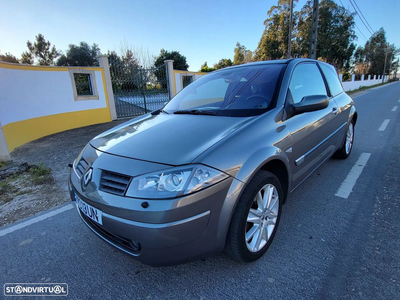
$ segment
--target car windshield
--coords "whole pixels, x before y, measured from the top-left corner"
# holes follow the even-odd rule
[[[178,94],[165,106],[163,110],[169,113],[182,114],[202,114],[232,116],[249,116],[261,114],[275,106],[275,99],[277,95],[277,87],[285,64],[272,64],[270,65],[250,66],[228,69],[209,74],[200,78],[185,88]]]

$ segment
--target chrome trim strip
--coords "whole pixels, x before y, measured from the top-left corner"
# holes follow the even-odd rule
[[[103,212],[103,219],[104,217],[129,225],[134,226],[151,229],[156,229],[165,228],[173,226],[179,225],[190,222],[203,217],[210,215],[210,211],[207,211],[200,214],[184,219],[172,222],[159,224],[149,223],[145,223],[134,221],[129,220],[114,216]]]
[[[322,141],[306,153],[297,159],[295,161],[296,166],[297,166],[304,162],[304,161],[307,157],[308,156],[317,149],[321,146],[329,139],[345,126],[348,123],[346,122],[345,122],[337,129]]]

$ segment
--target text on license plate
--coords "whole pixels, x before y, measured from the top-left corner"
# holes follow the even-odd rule
[[[75,196],[77,206],[83,214],[85,214],[87,217],[101,225],[102,225],[102,211],[99,210],[93,207],[86,203],[76,195]]]

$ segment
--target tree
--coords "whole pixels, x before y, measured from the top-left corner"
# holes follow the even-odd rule
[[[0,61],[12,63],[19,63],[19,61],[15,56],[10,53],[5,53],[4,55],[0,54]]]
[[[249,50],[243,45],[242,45],[238,42],[237,41],[236,46],[234,49],[234,56],[233,65],[237,65],[247,63],[253,61],[253,52]]]
[[[163,65],[165,60],[174,60],[174,69],[187,71],[189,67],[187,63],[186,57],[180,54],[179,51],[171,51],[171,52],[164,50],[166,49],[161,49],[159,54],[155,61],[154,65],[157,67]]]
[[[346,68],[350,67],[351,58],[355,49],[355,45],[353,42],[356,38],[354,30],[355,23],[354,20],[355,13],[351,13],[342,6],[337,5],[333,0],[322,0],[319,5],[318,23],[317,52],[317,56],[322,58],[325,61],[333,65],[338,69]],[[309,51],[311,34],[310,30],[312,21],[312,1],[308,0],[300,12],[298,17],[297,34],[298,51],[301,56],[307,57]]]
[[[215,68],[212,68],[208,67],[207,62],[205,62],[205,63],[201,65],[201,68],[199,72],[211,72],[215,70]]]
[[[57,66],[98,66],[99,64],[97,57],[101,54],[100,49],[97,44],[94,43],[91,47],[85,42],[81,42],[77,45],[69,44],[69,49],[66,51],[66,55],[62,54],[57,61]]]
[[[233,65],[233,63],[231,59],[220,59],[218,63],[214,64],[213,68],[216,69],[220,69],[228,67]]]
[[[286,56],[288,46],[290,14],[290,0],[278,0],[277,5],[272,6],[268,12],[268,17],[264,22],[265,28],[255,53],[255,60],[269,60],[285,58]],[[295,37],[297,15],[296,12],[293,16],[293,37]],[[292,56],[296,56],[296,47],[295,42],[292,45]],[[295,4],[299,0],[294,0]]]
[[[107,53],[109,62],[110,72],[111,79],[114,92],[121,91],[130,91],[144,89],[145,85],[148,80],[146,70],[140,67],[137,60],[134,56],[131,50],[128,50],[120,56],[114,51]]]
[[[28,51],[22,53],[21,63],[32,64],[37,60],[37,64],[42,65],[54,65],[54,61],[60,54],[56,49],[54,45],[51,48],[51,43],[48,41],[46,41],[43,35],[39,33],[36,37],[36,41],[33,43],[28,40],[27,43]]]
[[[386,74],[388,71],[390,72],[394,69],[395,65],[395,56],[399,53],[399,49],[396,48],[394,44],[390,44],[387,42],[385,30],[381,28],[374,33],[366,43],[363,49],[363,55],[360,60],[369,66],[369,75],[375,75],[382,74],[385,62],[385,57],[387,60],[387,65]]]

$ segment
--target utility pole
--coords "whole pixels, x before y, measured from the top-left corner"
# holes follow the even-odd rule
[[[290,16],[289,29],[288,46],[287,58],[290,59],[291,57],[291,50],[292,36],[293,18],[293,0],[289,0],[290,2]]]
[[[382,79],[382,83],[384,83],[384,81],[386,70],[387,59],[388,51],[389,46],[387,45],[386,49],[385,58],[384,67]]]
[[[313,15],[311,32],[310,51],[310,58],[315,59],[317,59],[317,55],[316,51],[317,45],[317,38],[318,18],[318,10],[319,0],[314,0],[313,5]]]

